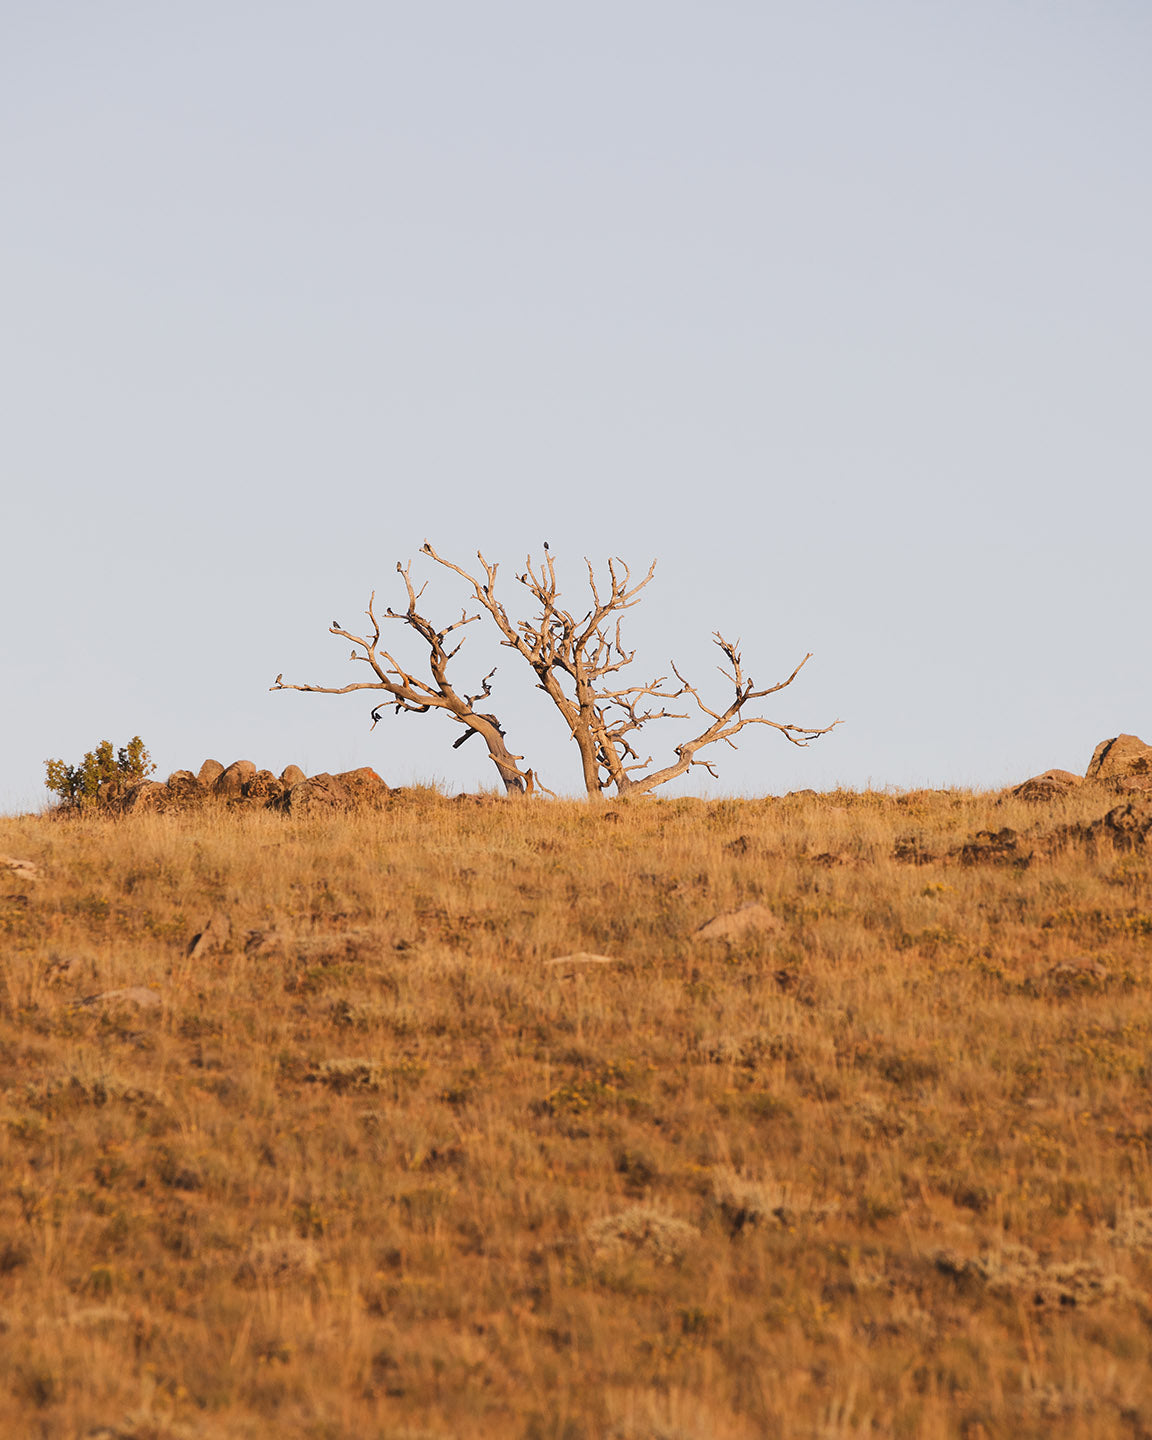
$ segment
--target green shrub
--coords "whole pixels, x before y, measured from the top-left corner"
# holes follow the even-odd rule
[[[115,752],[110,741],[101,741],[94,750],[85,755],[80,765],[72,766],[59,759],[46,760],[46,787],[66,805],[81,806],[92,804],[99,798],[102,786],[105,794],[116,793],[126,782],[143,779],[157,769],[141,738],[137,736]]]

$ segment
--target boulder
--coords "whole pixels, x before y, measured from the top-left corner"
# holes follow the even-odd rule
[[[38,883],[42,877],[39,871],[39,867],[30,861],[6,855],[0,855],[0,868],[21,879],[33,883]]]
[[[230,917],[222,910],[218,909],[213,911],[203,929],[192,937],[187,952],[188,958],[201,958],[213,951],[227,946],[231,939],[232,929]]]
[[[1117,850],[1130,850],[1146,844],[1152,841],[1152,800],[1142,797],[1116,807],[1087,828],[1086,835],[1097,843],[1101,841],[1110,842]]]
[[[200,783],[204,786],[210,788],[224,771],[224,766],[219,762],[213,759],[206,759],[201,766],[197,776]]]
[[[171,794],[166,785],[145,778],[126,786],[119,800],[120,807],[125,813],[132,812],[158,811],[165,808],[170,800]]]
[[[1075,773],[1060,769],[1051,769],[1041,774],[1030,778],[1012,790],[1012,795],[1017,798],[1035,802],[1045,802],[1061,798],[1069,794],[1083,783],[1083,778]]]
[[[196,775],[187,770],[176,770],[169,775],[166,786],[174,806],[180,808],[203,801],[208,791]]]
[[[368,807],[379,806],[391,793],[389,787],[371,767],[363,767],[352,771],[339,773],[334,777],[347,791],[355,807]]]
[[[216,796],[224,798],[236,798],[242,796],[244,784],[256,775],[256,767],[253,762],[246,760],[238,760],[229,765],[215,780],[212,786],[213,792]]]
[[[1134,780],[1141,782],[1152,782],[1152,747],[1133,735],[1123,734],[1111,739],[1103,741],[1096,747],[1086,773],[1086,778],[1090,780],[1109,781]]]
[[[691,937],[695,940],[734,940],[748,937],[758,933],[774,933],[783,929],[783,921],[765,904],[752,902],[732,911],[721,913],[699,927]]]
[[[277,799],[284,793],[284,783],[270,771],[263,769],[258,771],[249,779],[243,783],[242,790],[243,797],[268,801]]]
[[[297,783],[285,792],[279,803],[288,814],[295,815],[346,809],[351,805],[351,795],[341,781],[326,771]]]
[[[996,832],[982,830],[961,846],[949,852],[950,858],[959,860],[962,865],[993,864],[1013,865],[1019,868],[1026,868],[1032,860],[1032,853],[1020,849],[1018,833],[1007,826]]]
[[[290,788],[306,778],[305,772],[298,766],[294,764],[290,764],[281,772],[280,779],[285,789]]]

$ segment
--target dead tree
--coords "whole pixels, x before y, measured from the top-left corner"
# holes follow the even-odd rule
[[[495,669],[484,678],[480,692],[471,696],[459,693],[447,678],[448,665],[461,648],[462,638],[452,645],[453,634],[480,617],[462,612],[460,619],[439,630],[416,609],[427,585],[414,590],[408,566],[396,565],[406,585],[408,604],[405,612],[394,612],[390,607],[378,618],[373,590],[367,613],[372,628],[371,635],[359,636],[333,622],[329,632],[353,643],[352,660],[368,664],[375,678],[338,687],[283,683],[281,674],[270,689],[340,695],[365,690],[384,691],[391,698],[375,706],[371,712],[373,729],[381,717],[380,711],[391,704],[397,714],[444,711],[466,728],[452,746],[456,749],[474,734],[481,735],[508,794],[533,793],[537,786],[533,770],[520,768],[523,756],[511,754],[505,743],[505,733],[496,715],[477,711],[476,706],[489,698]],[[417,633],[427,646],[431,682],[423,680],[399,664],[392,654],[380,648],[381,620],[398,620]]]
[[[643,578],[633,583],[629,567],[620,559],[609,559],[607,585],[598,581],[592,564],[585,560],[592,605],[582,619],[561,605],[554,558],[547,550],[539,567],[529,558],[517,581],[530,592],[538,608],[530,620],[514,620],[496,594],[497,567],[478,553],[483,579],[442,557],[425,541],[422,552],[469,583],[477,602],[494,620],[505,644],[524,658],[563,717],[578,748],[587,794],[597,796],[610,789],[619,794],[649,792],[700,765],[715,777],[714,762],[697,757],[699,751],[722,741],[736,749],[733,737],[750,724],[769,726],[801,748],[842,722],[820,727],[786,724],[745,712],[745,707],[790,686],[811,655],[806,655],[786,679],[760,690],[744,672],[739,648],[714,631],[714,638],[728,665],[717,667],[732,687],[727,705],[713,710],[673,664],[677,685],[669,689],[667,676],[631,686],[621,682],[636,653],[623,646],[620,613],[635,606],[656,572],[654,561]],[[659,719],[689,719],[692,712],[669,711],[661,704],[688,696],[703,724],[697,734],[674,747],[675,760],[654,771],[652,755],[642,759],[632,740],[644,726]]]

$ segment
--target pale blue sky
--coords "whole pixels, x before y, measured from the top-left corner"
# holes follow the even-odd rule
[[[390,715],[370,734],[366,700],[267,693],[274,675],[337,685],[354,677],[330,619],[352,624],[373,588],[396,602],[395,566],[425,540],[463,562],[481,547],[510,573],[547,538],[576,590],[583,556],[661,563],[631,632],[651,669],[708,678],[712,629],[741,636],[748,669],[769,682],[815,651],[801,679],[766,712],[779,720],[846,724],[805,752],[757,729],[703,792],[762,793],[831,785],[1000,784],[1057,764],[1082,771],[1097,740],[1127,729],[1152,740],[1149,579],[1152,302],[1152,10],[1131,0],[740,3],[466,3],[48,1],[0,5],[0,72],[3,722],[0,810],[41,804],[45,756],[76,760],[99,740],[143,735],[163,773],[213,757],[334,770],[371,763],[393,784],[437,777],[454,789],[494,783],[479,743],[452,752],[448,720]],[[511,741],[557,790],[578,787],[576,752],[504,651],[493,698]],[[462,653],[461,683],[494,663],[479,636]],[[437,576],[428,605],[447,620],[462,596]],[[681,736],[651,736],[657,759]]]

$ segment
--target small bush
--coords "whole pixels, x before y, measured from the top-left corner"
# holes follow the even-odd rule
[[[95,749],[85,755],[80,765],[72,766],[59,759],[46,760],[46,787],[66,805],[78,807],[93,804],[103,794],[116,793],[127,782],[143,779],[155,771],[156,767],[141,738],[135,735],[126,746],[114,751],[111,741],[101,741]]]

